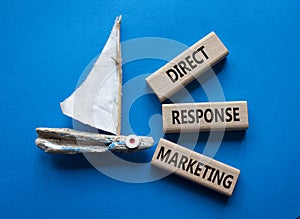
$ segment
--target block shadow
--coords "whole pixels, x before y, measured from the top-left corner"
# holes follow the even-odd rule
[[[233,141],[242,141],[244,138],[246,134],[246,130],[240,130],[238,131],[225,131],[222,141],[230,142]],[[198,138],[197,142],[200,143],[208,142],[207,141],[209,137],[210,133],[210,132],[200,132]],[[179,138],[180,134],[181,133],[166,133],[165,136],[166,139],[171,141],[173,142],[177,142]],[[191,133],[185,133],[183,134],[190,135],[188,134],[194,135]],[[187,139],[188,141],[188,138]]]
[[[229,197],[204,186],[198,184],[192,181],[186,179],[175,174],[171,174],[161,179],[165,181],[182,190],[182,189],[190,193],[196,194],[202,197],[205,196],[207,199],[212,200],[219,203],[223,205],[225,205],[229,199]],[[153,171],[160,170],[158,171],[164,172],[165,175],[167,172],[163,170],[156,167],[152,166]]]

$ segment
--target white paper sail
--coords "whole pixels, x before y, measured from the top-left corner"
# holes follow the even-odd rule
[[[108,40],[92,69],[86,79],[74,92],[71,96],[61,103],[61,108],[64,114],[92,127],[106,131],[115,134],[120,135],[121,107],[121,89],[122,83],[121,62],[120,39],[120,26],[121,16],[116,18],[115,22]]]

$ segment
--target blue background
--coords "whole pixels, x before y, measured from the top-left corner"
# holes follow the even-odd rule
[[[153,1],[149,3],[142,1],[45,1],[41,0],[17,1],[2,1],[0,3],[0,31],[1,113],[1,148],[0,211],[1,217],[57,217],[164,217],[171,218],[246,217],[295,218],[300,215],[300,182],[299,171],[300,137],[299,131],[300,58],[300,2],[296,0],[278,1],[216,1]],[[173,175],[151,183],[133,184],[116,181],[99,172],[82,156],[49,155],[36,148],[34,141],[36,137],[35,128],[40,126],[49,127],[72,127],[72,120],[61,113],[59,103],[73,91],[84,68],[101,50],[108,36],[115,18],[119,13],[123,15],[121,35],[123,41],[136,38],[149,36],[169,38],[188,45],[192,45],[211,31],[215,31],[231,52],[217,74],[227,100],[248,100],[250,126],[246,134],[236,133],[227,134],[215,158],[241,170],[241,174],[233,196],[228,199],[214,192]],[[141,120],[131,114],[129,119],[136,131],[146,135],[149,129],[146,123],[140,121],[148,120],[150,115],[160,109],[160,104],[156,97],[151,97],[137,100],[133,112],[137,108],[143,109],[146,116],[140,113]],[[142,60],[124,65],[124,82],[138,75],[153,72],[165,63],[158,60]],[[206,101],[206,95],[200,87],[191,91],[196,101]],[[202,152],[205,143],[206,135],[202,134],[195,150]],[[151,158],[153,149],[146,153],[146,160]]]

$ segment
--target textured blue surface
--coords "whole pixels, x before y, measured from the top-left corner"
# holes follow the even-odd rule
[[[300,58],[300,4],[298,0],[276,1],[153,1],[149,3],[142,1],[43,1],[39,0],[19,1],[0,1],[0,31],[1,113],[1,147],[0,212],[1,218],[18,217],[122,217],[211,218],[217,217],[226,218],[236,217],[295,218],[300,215],[300,179],[299,175],[300,137],[299,131]],[[72,121],[61,113],[58,103],[72,92],[84,68],[100,51],[106,40],[116,15],[123,14],[122,33],[122,41],[149,36],[169,38],[190,46],[211,31],[215,31],[231,52],[217,74],[227,100],[248,100],[250,126],[245,135],[231,134],[226,136],[215,158],[240,169],[241,173],[238,184],[232,197],[227,199],[211,191],[175,176],[171,176],[151,183],[139,184],[124,183],[111,179],[94,169],[83,156],[63,156],[46,154],[36,148],[34,142],[36,135],[34,129],[39,126],[58,127],[72,127]],[[135,131],[140,135],[149,133],[148,121],[151,114],[160,112],[160,102],[152,95],[136,100],[129,119]],[[147,59],[124,64],[124,83],[137,75],[153,72],[164,63],[158,60]],[[197,101],[207,100],[204,91],[200,87],[190,91]],[[201,135],[196,150],[202,151],[206,139],[206,135]],[[143,155],[149,160],[154,152],[150,151]],[[19,134],[13,134],[17,129]]]

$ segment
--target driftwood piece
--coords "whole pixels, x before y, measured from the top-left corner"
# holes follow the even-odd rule
[[[105,135],[96,133],[84,132],[77,131],[72,129],[64,128],[37,128],[36,130],[38,137],[35,142],[37,146],[46,152],[51,153],[73,154],[82,153],[100,153],[109,151],[124,152],[131,152],[138,151],[146,149],[150,147],[154,144],[153,138],[149,137],[141,136],[142,137],[135,136],[135,139],[127,139],[129,137],[125,136]],[[126,138],[128,142],[135,141],[139,141],[137,147],[133,148],[126,145]]]

